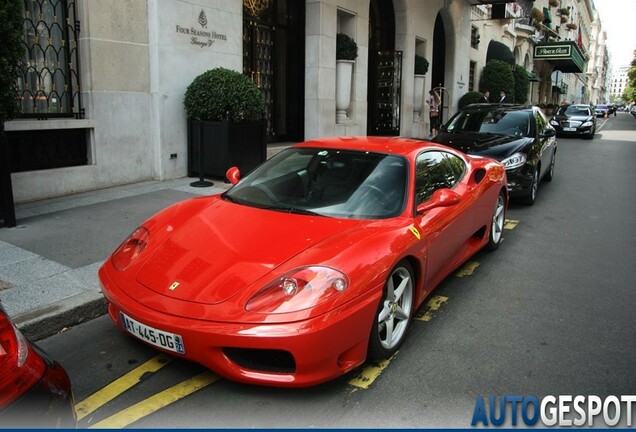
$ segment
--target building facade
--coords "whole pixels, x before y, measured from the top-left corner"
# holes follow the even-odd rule
[[[24,116],[5,125],[14,149],[13,192],[17,203],[149,180],[162,180],[186,176],[187,169],[187,121],[183,103],[184,91],[196,76],[217,66],[244,72],[260,86],[267,106],[268,138],[270,142],[291,142],[325,136],[394,135],[422,138],[430,134],[426,96],[433,87],[442,95],[442,120],[454,114],[460,97],[477,86],[479,75],[487,60],[488,41],[503,41],[514,55],[514,62],[536,73],[529,100],[538,103],[554,99],[551,73],[563,62],[569,66],[573,59],[536,61],[534,50],[544,36],[528,21],[530,0],[78,0],[25,0],[25,72],[20,82]],[[354,62],[349,104],[345,108],[337,107],[336,35],[343,32],[356,40],[360,53]],[[422,94],[415,94],[414,62],[416,54],[428,59],[430,66],[424,78]],[[500,14],[502,5],[514,16],[492,19],[492,8]],[[487,19],[475,18],[475,7],[486,12]],[[475,45],[474,27],[478,27],[482,42]],[[563,0],[578,6],[582,0]]]

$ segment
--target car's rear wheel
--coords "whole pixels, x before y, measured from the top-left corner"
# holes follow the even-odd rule
[[[486,247],[488,251],[493,251],[498,248],[503,238],[503,232],[505,221],[505,200],[504,193],[502,190],[498,196],[492,218],[492,221],[489,236],[489,241]]]
[[[535,202],[538,188],[539,180],[539,167],[537,166],[534,171],[531,185],[529,193],[523,198],[523,202],[528,205],[533,205]]]
[[[403,259],[391,272],[383,289],[383,295],[372,328],[368,351],[370,359],[379,359],[388,358],[396,352],[404,339],[411,320],[414,294],[414,280],[412,268],[407,261]]]

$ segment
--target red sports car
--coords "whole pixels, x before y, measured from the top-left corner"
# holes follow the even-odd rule
[[[413,313],[444,278],[483,246],[495,250],[501,241],[508,196],[504,167],[494,160],[470,156],[444,146],[408,139],[372,137],[348,137],[313,140],[295,145],[274,156],[241,180],[237,168],[231,168],[227,175],[233,186],[224,194],[195,198],[171,206],[146,221],[127,238],[98,271],[111,317],[120,329],[159,349],[199,363],[232,380],[275,386],[309,386],[340,376],[364,362],[366,358],[385,358],[395,353],[404,339]]]

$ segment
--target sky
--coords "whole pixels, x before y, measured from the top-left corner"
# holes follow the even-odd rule
[[[633,50],[636,50],[636,28],[635,24],[636,10],[636,0],[594,0],[595,7],[599,13],[602,28],[607,34],[607,47],[611,54],[611,66],[614,70],[621,66],[628,66],[634,58]]]

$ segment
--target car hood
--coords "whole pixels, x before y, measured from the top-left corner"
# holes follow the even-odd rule
[[[583,122],[594,119],[592,118],[594,117],[587,115],[569,115],[571,116],[563,115],[555,115],[554,118],[560,122],[563,121],[578,121]]]
[[[349,220],[294,214],[265,210],[218,200],[211,205],[198,212],[185,223],[178,227],[166,226],[173,231],[161,244],[155,247],[137,272],[136,278],[139,283],[156,292],[172,298],[205,304],[218,304],[230,298],[296,255],[342,231],[364,223],[359,220]]]
[[[483,156],[501,160],[515,153],[525,146],[532,138],[521,138],[505,135],[486,133],[473,132],[467,133],[459,133],[441,132],[431,141],[443,144],[469,154]]]

